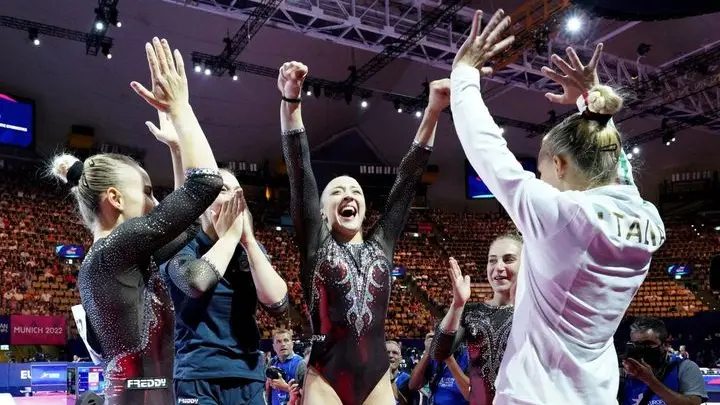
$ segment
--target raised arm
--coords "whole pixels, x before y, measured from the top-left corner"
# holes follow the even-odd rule
[[[209,169],[195,169],[187,172],[184,185],[170,194],[146,215],[127,220],[118,226],[104,241],[104,248],[123,253],[109,258],[117,260],[119,265],[115,268],[126,268],[130,265],[141,262],[154,255],[156,251],[166,245],[190,227],[215,199],[222,188],[222,178],[217,170]]]
[[[450,258],[449,263],[450,264],[449,271],[450,281],[453,288],[453,299],[448,311],[438,327],[431,345],[431,356],[438,361],[444,361],[451,357],[454,351],[457,347],[464,339],[464,329],[462,323],[463,313],[471,293],[471,286],[469,274],[464,276],[457,262],[454,258]]]
[[[489,73],[493,70],[484,66],[479,70],[474,66],[482,66],[487,60],[512,42],[512,36],[501,40],[500,36],[510,23],[500,9],[492,18],[482,34],[478,35],[481,13],[476,13],[470,35],[456,57],[451,76],[452,89],[451,104],[456,130],[466,156],[473,167],[508,213],[524,236],[534,239],[552,236],[566,225],[581,208],[570,199],[571,193],[562,193],[552,186],[536,178],[534,173],[526,172],[509,149],[500,129],[495,123],[483,101],[480,90],[480,75]]]
[[[184,180],[183,167],[179,139],[172,122],[166,113],[158,111],[159,128],[150,121],[146,121],[146,125],[150,131],[156,138],[159,141],[165,144],[168,148],[170,152],[173,170],[174,180],[174,189],[178,189],[183,184]]]
[[[293,218],[298,246],[304,261],[311,254],[316,251],[320,233],[322,229],[322,222],[320,214],[320,199],[317,184],[311,166],[309,147],[301,115],[301,95],[302,85],[308,71],[306,66],[297,62],[288,62],[281,67],[278,78],[278,87],[282,94],[282,100],[280,108],[283,152],[287,168],[290,185],[291,197],[291,213]]]
[[[182,161],[185,166],[185,184],[169,195],[146,216],[131,219],[118,226],[105,240],[105,245],[113,245],[115,249],[123,252],[122,258],[115,258],[126,265],[140,262],[174,239],[194,223],[219,194],[222,184],[215,160],[206,138],[188,102],[188,89],[182,57],[177,49],[173,54],[167,41],[154,38],[152,44],[146,44],[146,52],[151,72],[152,92],[137,82],[132,82],[131,87],[144,99],[159,111],[165,112],[170,116],[178,136],[178,141],[182,155]]]
[[[448,79],[433,81],[430,85],[429,103],[410,149],[403,159],[398,168],[398,174],[387,200],[385,210],[377,225],[375,231],[383,243],[386,254],[391,253],[405,226],[416,191],[417,186],[424,172],[434,144],[438,120],[441,112],[449,106],[450,98],[450,83]]]
[[[257,296],[260,303],[272,316],[279,317],[287,313],[289,303],[287,291],[287,285],[277,272],[273,267],[262,244],[256,239],[254,233],[252,216],[247,206],[241,215],[244,215],[242,236],[240,242],[247,257]]]

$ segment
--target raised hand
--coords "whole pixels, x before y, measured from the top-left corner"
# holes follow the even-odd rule
[[[578,98],[584,93],[599,83],[599,78],[597,74],[597,67],[602,53],[603,43],[597,45],[593,55],[588,65],[583,65],[572,46],[566,49],[567,58],[570,62],[569,64],[559,56],[555,54],[551,55],[551,60],[564,75],[558,73],[549,67],[545,66],[540,70],[545,76],[561,85],[563,90],[563,94],[546,93],[545,96],[552,102],[562,104],[575,104]]]
[[[457,262],[454,258],[450,258],[449,262],[450,264],[449,272],[450,276],[451,284],[453,288],[453,300],[452,304],[455,308],[459,308],[465,305],[471,294],[471,283],[470,276],[466,274],[463,278],[462,272]]]
[[[234,196],[223,204],[219,212],[211,211],[212,218],[214,227],[218,237],[222,237],[229,231],[233,231],[236,235],[241,236],[243,231],[244,219],[243,211],[245,206],[245,202],[242,190],[238,190]]]
[[[169,146],[179,146],[179,139],[175,129],[169,116],[165,113],[158,110],[159,128],[149,120],[146,124],[150,131],[156,138],[159,141]]]
[[[453,62],[453,69],[458,66],[462,65],[466,65],[474,67],[478,69],[482,75],[491,75],[494,69],[484,66],[487,61],[510,46],[514,40],[514,36],[505,36],[505,32],[510,26],[511,21],[509,16],[505,16],[504,12],[501,8],[493,16],[488,24],[483,31],[479,33],[483,12],[479,10],[475,12],[470,33],[468,37],[458,51]]]
[[[247,205],[246,201],[243,196],[241,203],[244,208],[241,213],[243,217],[243,228],[242,233],[241,242],[244,246],[248,246],[249,243],[253,243],[255,239],[254,237],[253,222],[253,218],[251,213]]]
[[[308,73],[308,67],[300,62],[292,61],[283,64],[279,70],[278,81],[278,88],[284,97],[292,99],[300,98],[303,83]]]
[[[178,49],[172,52],[166,39],[159,40],[156,36],[151,44],[147,42],[145,47],[150,70],[152,87],[150,91],[136,81],[131,82],[131,87],[146,101],[161,112],[169,112],[175,107],[187,104],[189,99],[189,94],[183,59]]]
[[[444,79],[436,80],[430,83],[429,88],[429,97],[428,108],[434,111],[440,112],[447,108],[450,104],[450,80],[446,78]]]

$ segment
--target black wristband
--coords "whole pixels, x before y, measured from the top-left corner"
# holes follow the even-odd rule
[[[289,103],[299,103],[302,101],[301,97],[295,98],[288,98],[284,96],[282,96],[282,100]]]

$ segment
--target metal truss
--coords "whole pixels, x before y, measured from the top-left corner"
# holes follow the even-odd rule
[[[392,3],[388,0],[286,0],[268,22],[271,26],[339,44],[378,53],[384,51],[386,42],[400,40],[405,32],[422,20],[428,6],[440,4],[429,0],[411,0],[401,3]],[[517,60],[485,80],[504,84],[485,96],[487,102],[515,88],[519,88],[538,92],[559,91],[559,87],[543,76],[540,71],[541,67],[549,64],[549,56],[553,53],[564,54],[566,43],[550,40],[533,48],[525,49]],[[670,82],[665,82],[663,96],[641,101],[642,108],[647,114],[678,120],[688,120],[699,115],[720,108],[720,91],[716,88],[705,88],[689,92],[690,84],[696,82],[689,73]],[[451,21],[442,22],[402,56],[434,67],[449,70],[458,47],[467,36],[473,10],[462,7]],[[660,69],[605,53],[599,67],[602,82],[632,90],[638,82],[649,80]],[[237,7],[238,0],[161,0],[166,2],[195,8],[199,10],[242,20],[247,18],[241,8]],[[574,46],[582,58],[589,58],[594,50],[591,46]],[[720,121],[716,120],[705,124],[711,131],[720,131]],[[632,114],[629,108],[624,114]]]
[[[90,34],[79,31],[67,29],[59,27],[16,18],[7,16],[0,16],[0,26],[20,30],[28,31],[35,30],[36,34],[80,42],[87,43],[91,38]],[[113,39],[104,35],[99,41],[99,46],[112,46]]]
[[[364,88],[354,85],[349,85],[343,82],[335,82],[315,77],[306,77],[303,91],[308,94],[314,94],[317,98],[322,94],[326,97],[333,99],[344,99],[349,103],[354,96],[367,100],[377,93],[381,94],[384,100],[394,103],[396,109],[400,112],[421,114],[427,103],[427,96],[414,97]],[[240,61],[225,66],[233,73],[243,72],[276,79],[279,70],[276,69]],[[549,128],[541,124],[534,124],[504,117],[492,116],[499,125],[505,125],[520,128],[532,133],[542,133]],[[205,69],[211,69],[210,75],[216,63],[220,63],[219,56],[194,52],[191,57],[198,73],[203,73]],[[446,109],[445,113],[450,113],[450,109]]]
[[[453,15],[467,4],[471,0],[448,0],[443,4],[423,14],[422,19],[417,22],[396,41],[385,47],[385,49],[359,68],[352,71],[351,77],[345,82],[352,83],[363,83],[373,76],[397,58],[413,48],[415,48],[419,41],[434,30],[449,17]]]
[[[118,24],[118,17],[117,4],[120,0],[98,0],[98,7],[94,10],[95,16],[86,41],[86,53],[92,56],[96,56],[105,44],[104,38],[106,37],[109,27]],[[101,29],[97,25],[98,23],[102,24]],[[109,48],[106,48],[107,52],[109,52]]]
[[[258,3],[251,3],[252,11],[249,12],[249,16],[241,27],[232,38],[226,38],[226,46],[221,55],[219,55],[220,65],[214,74],[221,75],[226,71],[224,65],[228,65],[235,61],[241,53],[247,46],[253,38],[265,24],[270,16],[276,13],[276,11],[282,0],[262,0]]]

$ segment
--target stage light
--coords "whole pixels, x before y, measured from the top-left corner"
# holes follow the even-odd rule
[[[38,30],[37,28],[29,28],[28,31],[29,38],[33,45],[38,46],[40,45],[39,35]]]
[[[632,153],[635,154],[639,154],[640,150],[638,147],[634,147],[632,150]]]
[[[575,16],[569,18],[566,24],[566,29],[570,32],[576,32],[580,30],[582,26],[582,21],[579,17]]]
[[[228,73],[230,77],[231,77],[233,81],[237,81],[238,80],[238,76],[234,67],[231,67],[228,69]]]
[[[111,49],[112,45],[110,44],[102,44],[101,47],[101,52],[108,58],[106,59],[110,59],[112,58]]]
[[[628,160],[631,160],[633,158],[633,154],[632,153],[628,153],[626,156]]]
[[[236,74],[232,76],[232,80],[235,81],[239,80],[238,79],[238,77]]]
[[[399,107],[398,107],[396,111],[399,113],[402,113],[403,111],[403,109]]]
[[[194,71],[197,73],[200,73],[202,70],[201,66],[198,64],[197,63],[194,67]]]
[[[105,24],[101,21],[97,21],[95,24],[95,28],[97,31],[101,31],[104,30],[105,26]]]
[[[119,21],[114,25],[118,28],[121,28],[122,27],[122,23]]]
[[[368,103],[366,100],[362,100],[360,104],[361,108],[367,108],[369,104]]]
[[[204,74],[207,76],[211,75],[212,72],[210,68],[207,68],[204,70]]]
[[[422,117],[422,113],[421,111],[417,111],[416,110],[415,115],[417,118],[421,118]]]

